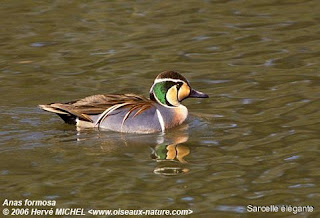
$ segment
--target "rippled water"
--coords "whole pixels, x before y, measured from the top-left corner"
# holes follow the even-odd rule
[[[56,199],[59,207],[75,207],[102,209],[193,209],[193,216],[247,216],[247,205],[272,205],[314,206],[314,213],[299,213],[303,216],[319,216],[320,186],[319,159],[320,133],[320,86],[319,59],[320,55],[319,2],[315,0],[207,1],[188,1],[182,3],[164,1],[2,1],[0,7],[0,90],[1,94],[0,109],[0,199]],[[190,80],[192,86],[210,95],[209,99],[192,99],[184,101],[190,112],[190,117],[185,124],[164,134],[130,135],[92,130],[77,132],[75,128],[62,123],[58,117],[44,112],[37,108],[38,104],[71,100],[99,93],[123,93],[132,92],[146,96],[154,78],[159,72],[170,69],[178,70]],[[287,216],[294,214],[288,213],[257,214]]]

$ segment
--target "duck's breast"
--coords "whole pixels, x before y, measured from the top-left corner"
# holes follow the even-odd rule
[[[177,107],[165,107],[161,105],[157,105],[157,108],[159,112],[160,112],[162,116],[164,121],[165,129],[168,129],[182,124],[186,119],[188,115],[188,111],[186,107],[182,105],[180,105]]]

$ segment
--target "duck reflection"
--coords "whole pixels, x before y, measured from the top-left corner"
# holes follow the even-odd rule
[[[183,158],[190,154],[190,150],[188,146],[181,144],[188,140],[188,136],[186,134],[185,136],[181,136],[174,138],[174,141],[170,143],[165,143],[159,144],[153,147],[151,156],[152,158],[153,159],[157,161],[158,166],[154,169],[154,173],[168,176],[173,175],[183,174],[189,172],[189,170],[186,166],[187,161]]]
[[[81,143],[83,142],[87,144],[89,141],[94,140],[95,143],[99,142],[100,149],[99,153],[102,151],[106,153],[134,153],[136,152],[141,153],[140,149],[144,150],[147,146],[151,147],[151,158],[156,161],[156,168],[152,171],[156,174],[168,176],[188,173],[187,162],[185,158],[190,154],[190,148],[186,145],[182,143],[188,142],[188,124],[179,127],[169,133],[153,134],[140,135],[138,134],[122,134],[111,132],[81,131],[77,131],[77,141]],[[91,134],[95,133],[95,137]]]
[[[181,163],[186,163],[188,162],[184,160],[184,157],[188,155],[190,153],[190,149],[186,146],[178,144],[173,144],[165,145],[167,144],[162,144],[160,145],[156,145],[151,156],[152,158],[157,160],[158,162],[163,161],[178,161]]]

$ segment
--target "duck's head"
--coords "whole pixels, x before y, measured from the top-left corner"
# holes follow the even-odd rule
[[[150,90],[150,99],[157,102],[163,106],[172,107],[178,107],[183,100],[187,98],[206,98],[210,97],[206,94],[192,89],[187,79],[177,72],[175,71],[164,71],[157,76]]]

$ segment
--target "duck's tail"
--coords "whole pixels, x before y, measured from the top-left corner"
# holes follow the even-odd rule
[[[61,117],[65,122],[66,123],[75,125],[76,123],[77,116],[76,116],[65,110],[64,110],[56,105],[54,104],[51,104],[47,105],[38,105],[39,107],[40,108],[44,110],[49,112],[54,113]],[[53,106],[54,105],[56,106]]]

